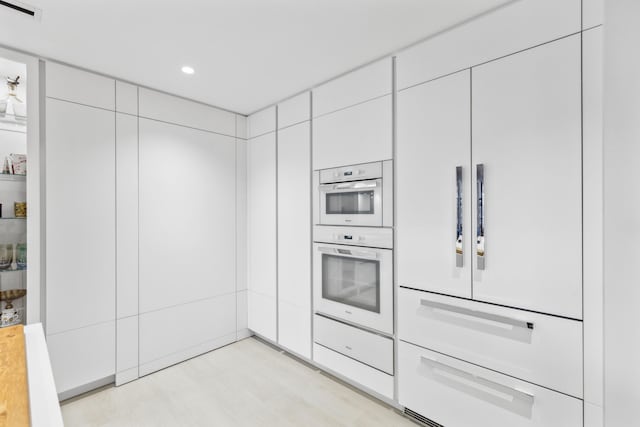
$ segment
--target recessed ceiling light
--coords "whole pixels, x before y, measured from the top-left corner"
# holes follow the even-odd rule
[[[195,71],[192,67],[188,66],[183,66],[181,70],[182,70],[183,73],[190,75],[194,74]]]

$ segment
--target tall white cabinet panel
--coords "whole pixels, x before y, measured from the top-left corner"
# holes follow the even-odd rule
[[[589,237],[584,240],[584,312],[585,402],[600,408],[600,413],[603,405],[603,367],[603,245],[603,130],[602,126],[603,116],[602,100],[603,68],[602,58],[603,52],[602,39],[603,31],[601,26],[583,33],[583,168],[584,172],[583,195],[583,207],[584,235]],[[602,419],[601,413],[598,419],[601,427]]]
[[[247,183],[248,199],[247,204],[248,242],[247,246],[248,262],[248,319],[249,329],[273,341],[277,341],[277,310],[276,221],[276,134],[272,132],[247,141]]]
[[[56,386],[60,399],[62,400],[82,392],[87,391],[86,387],[92,388],[112,381],[115,370],[116,361],[115,354],[116,339],[115,332],[115,321],[110,321],[81,328],[47,336],[47,344]],[[99,385],[91,385],[101,381]]]
[[[77,103],[109,110],[115,110],[115,81],[112,79],[71,67],[48,61],[46,64],[46,97],[69,101]]]
[[[581,0],[518,0],[505,6],[427,40],[398,54],[397,59],[397,87],[401,89],[476,65],[578,32],[581,25]]]
[[[310,120],[311,108],[311,92],[305,92],[279,104],[278,109],[277,125],[279,130],[280,129]]]
[[[136,116],[138,115],[138,87],[134,85],[116,80],[116,104],[115,108],[117,112],[124,113]]]
[[[46,267],[47,335],[115,320],[115,266],[116,238],[115,223],[115,113],[100,109],[48,98],[46,104],[46,145],[46,208]],[[74,351],[69,349],[69,357],[73,357]]]
[[[235,195],[235,139],[230,137],[140,118],[140,225],[140,312],[146,312],[235,292]]]
[[[603,24],[604,16],[604,0],[583,0],[583,28],[586,29],[599,25]]]
[[[471,298],[471,245],[472,241],[471,206],[471,174],[470,155],[471,150],[470,119],[471,87],[470,70],[462,72],[399,92],[397,103],[398,132],[397,153],[397,236],[398,282],[403,286]]]
[[[310,123],[306,122],[278,131],[277,165],[278,235],[278,313],[279,343],[298,354],[310,358],[311,344],[311,165]]]
[[[171,365],[230,343],[236,341],[236,321],[235,294],[228,294],[191,303],[179,305],[162,310],[141,314],[140,319],[140,375],[145,375]]]
[[[473,135],[472,156],[474,165],[484,165],[484,210],[479,216],[476,202],[472,216],[484,218],[484,270],[479,269],[478,257],[474,254],[473,295],[475,299],[574,318],[582,318],[581,91],[580,35],[576,35],[490,63],[473,69],[472,93]],[[474,200],[478,199],[474,178]]]
[[[206,105],[144,88],[139,88],[139,116],[143,117],[209,131],[231,136],[235,136],[236,120],[235,114]]]
[[[392,62],[390,58],[386,58],[335,79],[313,90],[313,118],[344,108],[391,93],[392,89]]]
[[[313,170],[392,159],[392,98],[390,94],[355,106],[331,113],[314,119],[313,126]]]
[[[138,117],[127,114],[116,113],[116,279],[116,310],[117,314],[116,331],[116,386],[138,378],[138,210]],[[132,108],[138,104],[130,98],[125,104],[126,97],[122,96],[121,106]],[[137,88],[127,85],[123,91],[131,96],[131,92],[137,94]]]
[[[270,107],[253,114],[247,118],[247,134],[248,138],[254,138],[276,130],[276,107]]]
[[[116,238],[116,255],[117,310],[117,317],[121,318],[138,315],[138,118],[126,114],[116,113],[116,217],[117,223]]]

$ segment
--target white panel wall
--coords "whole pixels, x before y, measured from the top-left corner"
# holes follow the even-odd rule
[[[584,239],[584,332],[585,400],[587,405],[594,405],[602,411],[603,401],[603,273],[603,192],[602,83],[602,28],[598,27],[583,33],[583,171],[583,210],[584,234],[589,237]],[[600,426],[602,421],[600,413]]]
[[[311,109],[311,92],[305,92],[279,104],[277,112],[277,123],[278,129],[280,129],[306,121],[310,121]]]
[[[392,97],[389,95],[348,108],[316,118],[313,122],[313,170],[392,159]]]
[[[276,130],[276,107],[270,107],[251,115],[247,119],[247,138],[254,138]]]
[[[247,191],[248,199],[247,206],[248,242],[247,246],[248,262],[248,319],[249,329],[273,341],[277,341],[277,323],[276,218],[276,134],[272,132],[247,141]],[[248,120],[251,124],[252,117]]]
[[[604,16],[604,6],[605,0],[583,0],[582,2],[583,12],[582,18],[583,20],[583,28],[586,29],[599,25],[603,24]]]
[[[139,115],[142,117],[209,131],[231,136],[235,136],[236,121],[235,114],[192,101],[180,98],[144,88],[139,88]]]
[[[103,380],[115,373],[115,288],[116,284],[115,183],[115,113],[102,108],[113,108],[115,103],[115,84],[113,80],[53,64],[48,64],[46,115],[46,315],[47,336],[58,392],[64,395],[89,383]],[[57,99],[67,97],[72,102],[51,98],[54,94]]]
[[[53,62],[47,62],[45,78],[46,78],[46,96],[50,98],[54,98],[109,110],[115,110],[115,80]]]
[[[279,344],[300,355],[311,358],[311,185],[311,154],[310,125],[309,121],[278,131],[277,169],[278,253],[278,340]]]
[[[638,308],[640,304],[640,270],[637,265],[640,255],[640,221],[640,192],[638,188],[640,173],[637,162],[640,157],[640,123],[638,119],[640,108],[640,58],[636,53],[640,32],[637,19],[640,14],[640,3],[636,0],[605,0],[604,61],[604,274],[605,389],[604,393],[605,427],[628,427],[638,424],[638,403],[640,399],[640,340],[638,336]]]
[[[138,87],[134,85],[116,80],[116,104],[115,108],[117,112],[124,113],[136,116],[138,115]]]
[[[217,134],[145,119],[140,119],[140,298],[140,363],[146,363],[215,339],[212,331],[200,334],[194,332],[186,334],[175,344],[168,345],[165,340],[158,341],[161,328],[172,321],[164,321],[156,325],[151,319],[181,319],[174,314],[198,309],[200,302],[223,298],[232,298],[233,302],[229,308],[209,312],[207,316],[214,322],[232,327],[218,331],[220,335],[235,334],[235,253],[235,205],[236,201],[235,182],[235,139]],[[179,325],[202,330],[190,323],[180,320]]]
[[[138,117],[126,114],[116,113],[116,267],[116,305],[117,317],[116,330],[117,342],[116,385],[138,378],[137,366],[138,362],[138,240]],[[137,111],[137,88],[125,86],[127,92],[136,93],[135,102],[126,103],[121,99],[125,109],[134,105]]]
[[[475,65],[580,31],[581,27],[581,0],[521,0],[512,3],[494,12],[437,36],[402,52],[397,57],[397,88],[401,89]]]
[[[389,57],[333,80],[313,90],[313,118],[344,108],[391,93],[392,89],[392,62]]]
[[[238,334],[238,339],[246,337],[249,333],[248,331],[247,306],[247,142],[243,139],[236,138],[236,242],[237,246],[236,255],[236,283],[237,299],[236,303],[237,315],[237,323],[236,327]],[[242,124],[242,129],[246,129],[246,119],[242,118]],[[245,135],[246,131],[243,132],[238,135]]]

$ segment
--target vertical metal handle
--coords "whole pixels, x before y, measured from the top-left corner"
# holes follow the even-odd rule
[[[485,205],[484,182],[484,164],[476,164],[477,198],[477,221],[476,240],[477,268],[479,270],[485,270]]]
[[[457,166],[456,169],[456,240],[455,244],[456,260],[456,267],[462,268],[464,263],[463,250],[463,212],[462,175],[462,166]]]

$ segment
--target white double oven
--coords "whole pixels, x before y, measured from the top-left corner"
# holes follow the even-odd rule
[[[314,228],[314,308],[316,315],[325,316],[366,330],[378,332],[389,336],[393,334],[393,222],[392,161],[385,161],[317,171],[317,223]]]

